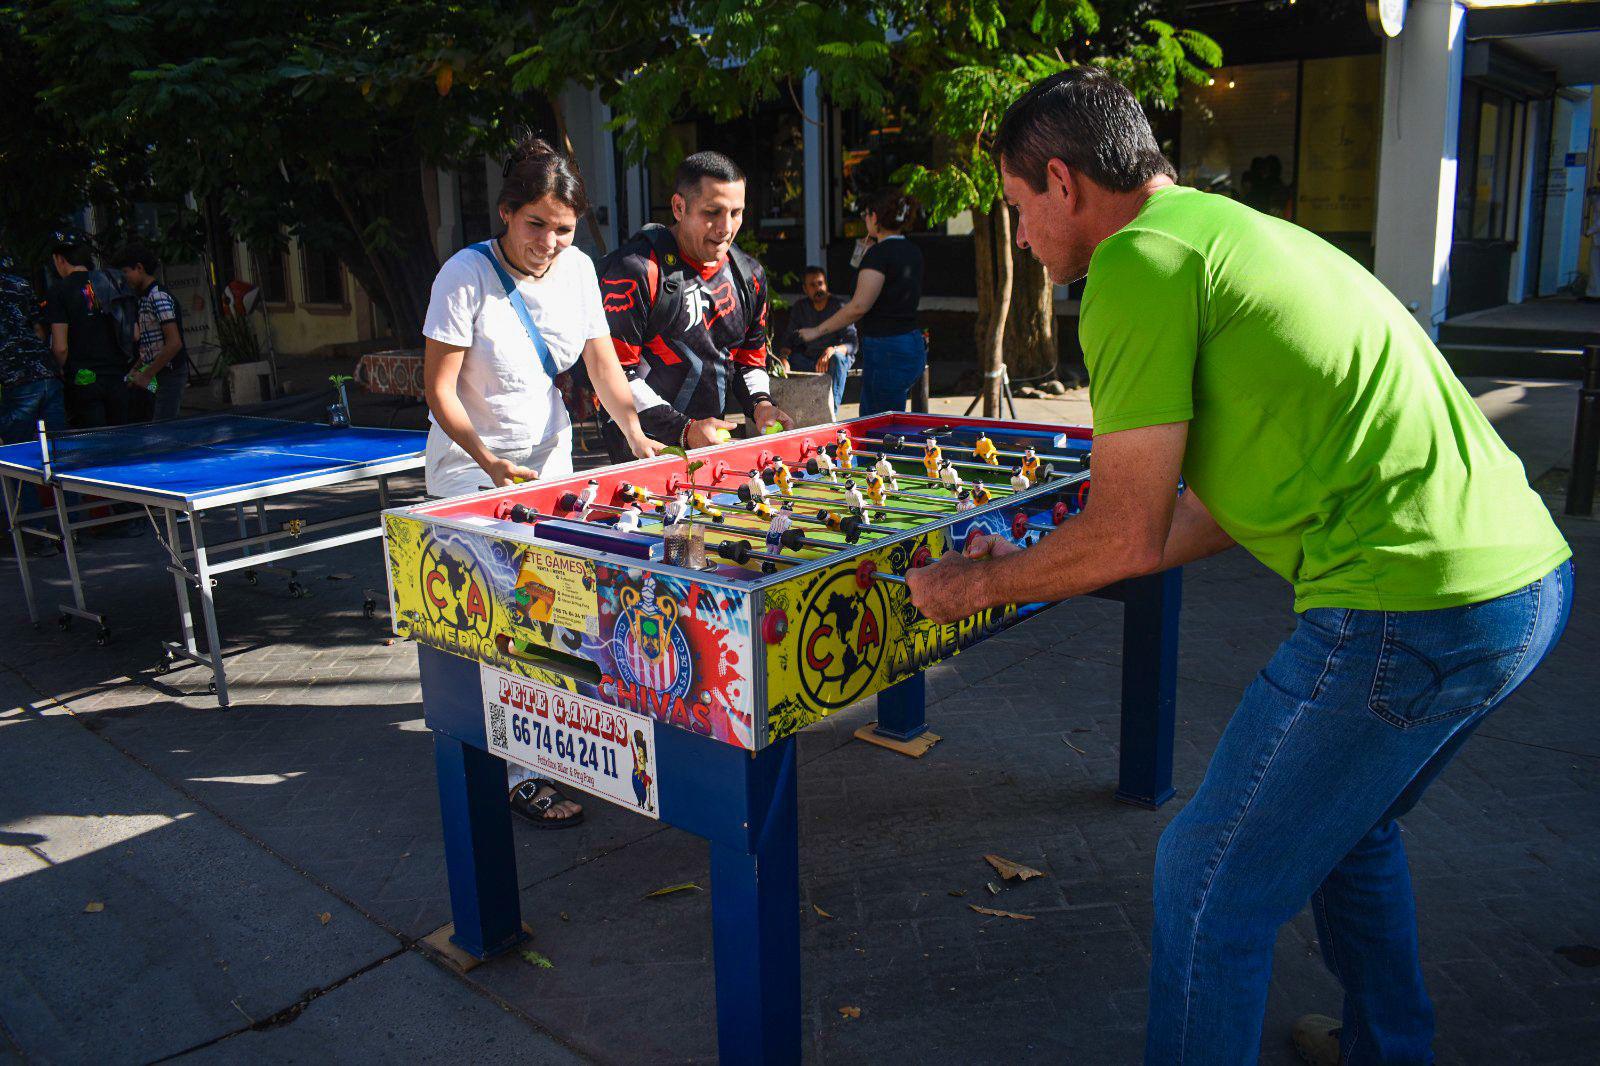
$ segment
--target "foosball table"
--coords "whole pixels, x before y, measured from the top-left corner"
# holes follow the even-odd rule
[[[947,625],[927,621],[910,602],[904,575],[985,530],[1026,546],[1080,512],[1089,499],[1092,433],[1083,427],[887,413],[385,512],[385,538],[395,631],[418,645],[425,714],[435,740],[456,948],[479,960],[504,952],[523,938],[504,760],[704,838],[710,843],[719,1048],[725,1061],[798,1061],[800,1044],[799,891],[795,733],[872,695],[878,702],[870,736],[907,744],[926,732],[924,670],[1050,606],[1008,604]],[[1095,594],[1125,603],[1119,800],[1156,808],[1170,796],[1180,572],[1173,570],[1119,583]]]

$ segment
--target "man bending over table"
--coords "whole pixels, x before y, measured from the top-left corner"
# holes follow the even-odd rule
[[[1094,492],[1084,512],[1024,551],[989,536],[908,576],[914,602],[932,620],[949,621],[1004,602],[1054,601],[1241,546],[1293,585],[1298,626],[1245,691],[1197,791],[1160,838],[1153,881],[1155,912],[1146,1059],[1158,1064],[1255,1062],[1259,1049],[1273,949],[1279,927],[1310,901],[1326,963],[1344,987],[1343,1019],[1302,1018],[1293,1036],[1310,1062],[1430,1063],[1434,1016],[1419,968],[1416,911],[1397,819],[1405,814],[1478,726],[1544,659],[1563,632],[1573,591],[1569,549],[1522,471],[1418,324],[1367,270],[1310,232],[1224,197],[1178,186],[1133,95],[1103,71],[1077,67],[1039,82],[1007,112],[997,136],[1005,199],[1017,209],[1016,244],[1041,260],[1059,285],[1087,276],[1079,323],[1094,411]]]

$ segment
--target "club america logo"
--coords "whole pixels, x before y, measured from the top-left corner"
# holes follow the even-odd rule
[[[692,682],[691,655],[687,639],[678,626],[679,606],[675,598],[664,592],[658,592],[655,577],[646,575],[642,588],[624,587],[619,593],[623,609],[617,620],[612,637],[618,673],[623,681],[679,697],[687,696]]]

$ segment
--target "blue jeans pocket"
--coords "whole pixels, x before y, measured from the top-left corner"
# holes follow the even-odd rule
[[[1504,692],[1527,653],[1538,617],[1541,582],[1490,601],[1466,607],[1414,612],[1385,612],[1368,708],[1373,713],[1396,728],[1409,729],[1476,712],[1491,706]]]

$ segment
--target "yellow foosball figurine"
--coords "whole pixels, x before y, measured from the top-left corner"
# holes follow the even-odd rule
[[[981,482],[975,482],[972,492],[972,497],[973,501],[976,506],[981,506],[985,505],[991,501],[992,497],[985,485]]]
[[[998,451],[991,439],[985,434],[979,437],[975,443],[973,450],[975,456],[981,461],[989,465],[998,465],[999,461]]]
[[[789,496],[792,482],[791,472],[785,463],[780,459],[774,459],[770,467],[774,482],[780,494]]]
[[[942,462],[942,451],[933,438],[925,438],[922,460],[928,479],[938,479],[940,467]]]
[[[886,502],[887,488],[882,477],[874,473],[868,476],[866,484],[866,496],[874,504],[882,507]]]
[[[838,466],[846,469],[852,465],[853,449],[853,443],[846,430],[841,429],[836,434],[836,451],[835,456]]]
[[[1021,473],[1032,483],[1037,484],[1040,462],[1031,446],[1025,450],[1021,465]]]

